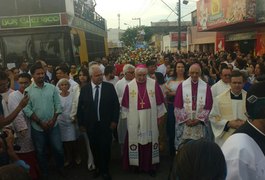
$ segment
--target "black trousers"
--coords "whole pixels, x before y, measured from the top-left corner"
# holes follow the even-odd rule
[[[110,127],[104,127],[102,123],[101,122],[97,122],[94,129],[90,131],[87,132],[90,143],[91,149],[94,159],[94,161],[96,168],[99,168],[99,170],[102,175],[107,174],[109,174],[109,166],[111,155],[112,134],[112,129],[111,131]]]

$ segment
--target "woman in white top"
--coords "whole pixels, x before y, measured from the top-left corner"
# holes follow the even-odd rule
[[[61,92],[60,93],[60,99],[62,108],[62,112],[58,117],[58,121],[60,129],[61,134],[61,138],[63,142],[64,151],[65,157],[65,166],[68,166],[72,161],[75,156],[77,156],[76,149],[77,142],[76,139],[76,134],[75,121],[71,120],[70,115],[72,108],[73,95],[69,90],[70,86],[70,82],[66,79],[64,78],[59,80],[58,85],[59,88]]]
[[[175,131],[175,124],[174,105],[174,101],[176,93],[178,86],[181,82],[185,80],[186,77],[185,72],[185,64],[183,61],[179,61],[175,63],[174,68],[173,75],[166,83],[166,94],[168,107],[167,120],[167,132],[169,144],[169,147],[170,155],[173,156],[175,155],[175,134],[177,134],[177,131],[176,133],[174,132],[178,130],[176,129]]]

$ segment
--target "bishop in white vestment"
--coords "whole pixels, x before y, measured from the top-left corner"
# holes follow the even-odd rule
[[[126,87],[122,101],[122,118],[127,118],[128,130],[127,137],[124,144],[123,163],[123,168],[128,170],[130,166],[134,166],[138,167],[138,170],[141,171],[152,173],[156,170],[158,162],[159,163],[158,124],[159,119],[163,117],[166,111],[164,104],[164,97],[162,92],[159,86],[155,81],[147,77],[147,70],[142,64],[140,67],[138,66],[135,71],[135,79],[130,82]]]

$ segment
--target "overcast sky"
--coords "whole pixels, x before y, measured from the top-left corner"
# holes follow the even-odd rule
[[[159,22],[157,21],[168,19],[169,21],[173,21],[177,19],[177,15],[173,13],[171,9],[164,4],[161,0],[96,0],[97,5],[96,6],[96,12],[100,15],[107,20],[107,28],[118,28],[118,14],[120,14],[120,25],[121,29],[127,29],[128,26],[137,26],[140,22],[137,20],[132,20],[132,18],[141,18],[141,25],[150,26],[152,22]],[[181,12],[183,16],[191,12],[196,9],[196,0],[189,0],[188,5],[181,4]],[[175,11],[176,7],[177,0],[162,0]],[[190,20],[192,16],[188,15],[184,20]]]

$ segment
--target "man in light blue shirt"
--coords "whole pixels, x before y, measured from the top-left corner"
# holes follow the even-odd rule
[[[32,66],[30,71],[32,75],[34,81],[31,86],[30,86],[24,90],[28,95],[30,99],[28,104],[23,110],[26,115],[31,119],[31,123],[32,127],[31,129],[32,137],[36,150],[38,160],[42,175],[44,179],[48,179],[48,169],[47,158],[45,153],[48,141],[50,145],[57,165],[58,170],[62,173],[64,161],[64,157],[62,143],[60,135],[59,127],[56,121],[58,116],[62,111],[58,92],[55,86],[51,84],[44,82],[45,71],[40,63],[37,63]]]

